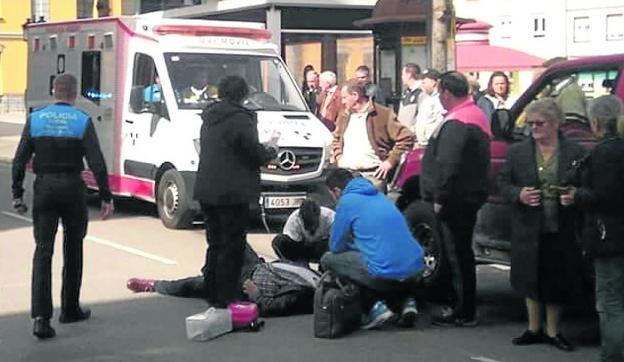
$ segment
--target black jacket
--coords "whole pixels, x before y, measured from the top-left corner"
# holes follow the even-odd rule
[[[510,276],[512,287],[521,294],[539,300],[539,290],[540,276],[539,272],[541,223],[542,208],[528,206],[522,203],[519,197],[522,187],[539,187],[539,181],[535,151],[535,141],[531,138],[513,145],[507,150],[506,161],[498,175],[497,183],[501,196],[510,204],[511,212],[511,271]],[[560,253],[556,261],[560,266],[562,270],[566,270],[567,280],[573,280],[580,272],[580,249],[577,244],[575,236],[575,222],[577,215],[575,208],[571,206],[567,207],[559,206],[559,226],[558,239],[567,246]],[[583,158],[587,152],[582,146],[564,137],[560,137],[558,155],[558,175],[559,186],[578,185],[578,181],[573,175],[575,162]]]
[[[444,205],[455,204],[468,204],[477,208],[486,201],[488,193],[488,176],[490,161],[490,155],[489,138],[480,128],[454,120],[448,120],[433,134],[429,141],[422,160],[422,172],[420,180],[421,194],[424,200]]]
[[[88,164],[95,177],[99,190],[100,196],[103,201],[110,201],[112,196],[109,186],[107,168],[93,123],[87,114],[67,103],[59,102],[34,111],[28,117],[21,138],[14,156],[12,172],[12,183],[13,199],[22,198],[24,192],[23,183],[27,164],[33,156],[33,172],[38,175],[52,173],[64,173],[79,174],[84,168],[83,158],[86,158]]]
[[[211,205],[231,205],[258,201],[260,190],[260,167],[276,156],[273,149],[266,149],[258,140],[257,122],[256,115],[240,105],[225,100],[209,105],[202,113],[203,124],[201,128],[200,141],[200,159],[194,193],[194,198],[203,203]]]
[[[590,256],[607,256],[624,255],[624,194],[620,190],[624,182],[624,139],[617,137],[609,137],[597,144],[581,165],[582,187],[578,189],[575,195],[575,201],[586,213],[584,232],[584,245]]]

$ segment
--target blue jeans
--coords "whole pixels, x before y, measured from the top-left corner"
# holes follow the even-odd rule
[[[420,274],[414,276],[402,281],[371,276],[368,272],[367,266],[358,251],[348,251],[336,254],[329,252],[325,253],[321,259],[321,265],[324,270],[331,271],[337,275],[349,279],[360,286],[371,290],[380,294],[392,294],[396,297],[400,296],[405,297],[415,291],[420,280]]]
[[[624,362],[624,356],[624,257],[619,257],[600,257],[596,258],[594,263],[596,280],[596,309],[600,318],[601,341],[602,348],[601,355],[601,362]]]

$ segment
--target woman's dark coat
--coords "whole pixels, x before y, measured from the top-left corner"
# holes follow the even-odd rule
[[[265,148],[258,140],[257,121],[255,113],[251,112],[240,105],[226,100],[209,105],[202,113],[203,124],[201,128],[200,141],[200,158],[194,192],[194,198],[202,203],[215,206],[220,205],[232,205],[253,202],[258,202],[260,191],[260,167],[276,156],[274,150]]]
[[[519,197],[522,187],[534,187],[539,188],[540,183],[538,178],[534,140],[531,138],[514,145],[509,148],[506,161],[498,176],[497,184],[501,194],[511,205],[511,283],[513,288],[524,296],[534,299],[539,300],[540,287],[539,262],[539,243],[541,231],[541,207],[533,207],[522,204]],[[559,239],[561,243],[570,246],[560,251],[557,260],[552,260],[553,263],[575,263],[580,262],[580,250],[575,237],[575,227],[576,211],[573,206],[564,207],[559,205]],[[582,159],[587,152],[582,146],[561,136],[559,142],[558,165],[558,174],[559,186],[572,185],[577,185],[578,181],[574,171],[573,162]],[[578,279],[577,273],[581,274],[581,265],[562,265],[573,281]]]
[[[624,139],[617,137],[608,137],[596,145],[581,166],[581,170],[583,175],[581,188],[577,189],[575,201],[579,208],[586,212],[584,232],[584,244],[588,255],[601,257],[624,256],[624,193],[619,191],[624,183]]]

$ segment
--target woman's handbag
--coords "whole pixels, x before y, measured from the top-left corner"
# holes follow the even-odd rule
[[[362,311],[359,288],[353,283],[337,278],[328,271],[324,273],[320,280],[314,295],[314,336],[318,338],[336,338],[351,332],[359,328],[362,314]]]

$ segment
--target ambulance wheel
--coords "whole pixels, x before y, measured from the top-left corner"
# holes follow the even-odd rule
[[[435,299],[445,298],[448,293],[448,279],[449,275],[448,262],[445,253],[440,235],[435,225],[435,215],[434,217],[432,206],[420,200],[416,200],[411,202],[404,212],[405,217],[411,232],[414,237],[424,249],[424,268],[423,275],[424,285],[427,290],[427,296],[431,296]]]
[[[182,177],[178,171],[174,169],[170,169],[164,173],[158,184],[157,195],[157,207],[159,216],[165,227],[173,229],[180,229],[189,228],[192,224],[194,213],[190,206],[190,202],[184,181]]]

